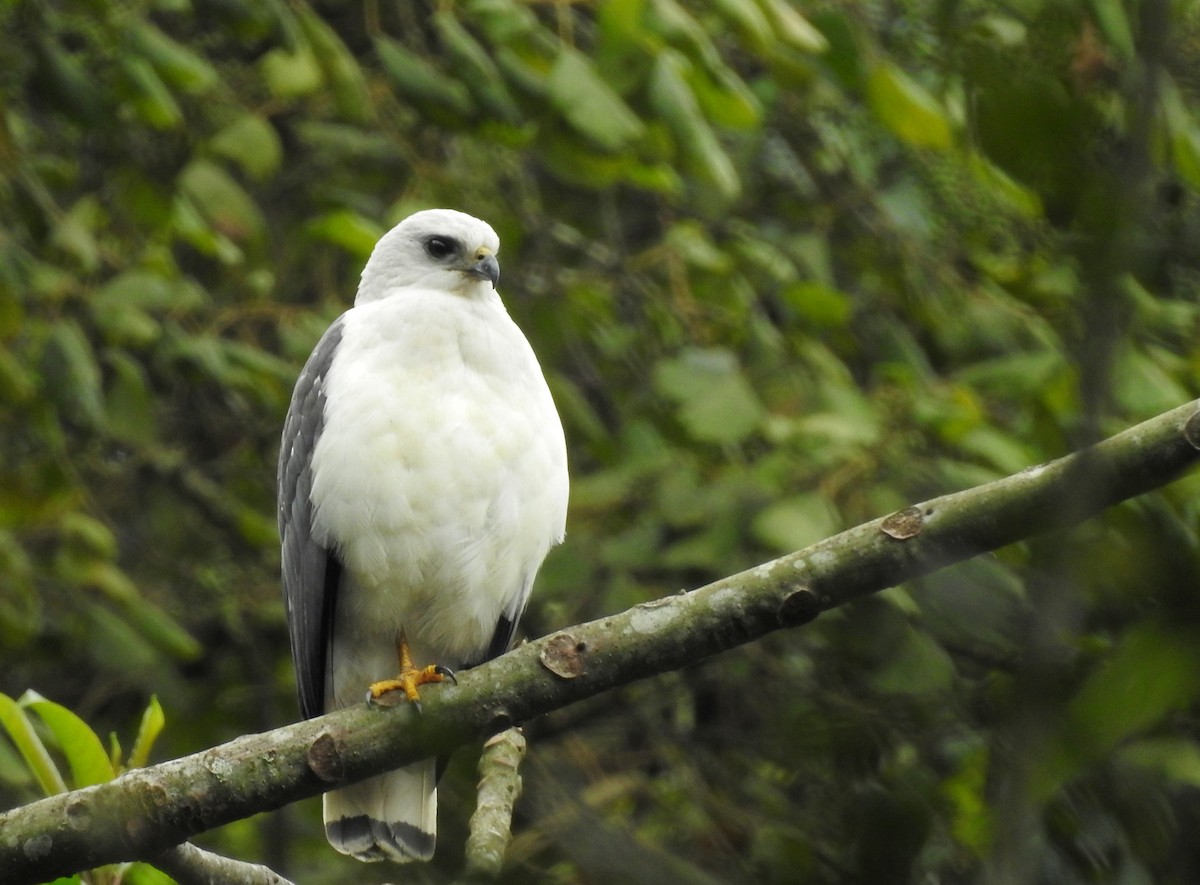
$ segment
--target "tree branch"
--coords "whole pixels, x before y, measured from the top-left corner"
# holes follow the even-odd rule
[[[522,779],[518,769],[526,749],[526,739],[519,728],[509,728],[485,742],[478,766],[480,778],[476,811],[472,814],[465,852],[466,863],[462,884],[494,882],[501,872],[505,852],[510,841],[513,809],[522,789]]]
[[[617,686],[684,666],[776,630],[805,623],[824,610],[1039,533],[1071,526],[1113,504],[1165,484],[1200,459],[1200,400],[1139,425],[1076,454],[967,491],[941,497],[852,529],[817,544],[690,592],[668,597],[531,642],[426,694],[422,714],[404,703],[392,708],[362,705],[260,734],[240,737],[221,746],[152,767],[131,771],[111,782],[41,800],[0,815],[0,867],[13,885],[43,881],[108,863],[152,857],[196,833],[424,758]]]
[[[186,842],[164,850],[146,861],[172,878],[180,885],[294,885],[289,881],[265,866],[243,862],[207,851]]]

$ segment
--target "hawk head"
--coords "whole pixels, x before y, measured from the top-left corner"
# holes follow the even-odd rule
[[[355,303],[359,304],[385,297],[396,287],[415,287],[442,290],[465,296],[481,295],[495,289],[499,276],[499,265],[495,255],[499,249],[499,237],[486,222],[461,212],[444,209],[433,209],[415,213],[401,222],[378,241],[364,269]]]

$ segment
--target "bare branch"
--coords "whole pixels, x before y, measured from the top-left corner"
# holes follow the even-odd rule
[[[183,843],[165,850],[147,861],[156,868],[170,876],[180,885],[294,885],[289,881],[265,866],[240,861],[209,852],[189,843]]]
[[[681,667],[776,630],[805,623],[823,610],[1039,533],[1073,525],[1109,506],[1167,483],[1200,459],[1200,400],[1138,425],[1079,453],[967,491],[941,497],[857,527],[805,549],[702,587],[556,633],[460,675],[459,683],[427,692],[422,715],[406,704],[390,708],[361,705],[257,735],[246,736],[187,757],[130,772],[109,783],[44,799],[0,815],[0,867],[11,884],[39,882],[104,864],[153,857],[189,836],[449,749],[622,684]]]
[[[486,741],[478,765],[480,777],[476,810],[470,819],[469,834],[465,850],[466,864],[463,882],[480,883],[495,881],[502,869],[505,851],[511,839],[511,824],[514,805],[521,793],[522,785],[519,767],[526,750],[526,740],[519,728],[510,728]]]

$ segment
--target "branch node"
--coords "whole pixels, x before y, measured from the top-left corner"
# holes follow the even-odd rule
[[[805,624],[815,619],[821,611],[821,601],[815,593],[806,585],[800,585],[784,599],[778,610],[779,621],[782,626],[793,627]]]
[[[1196,449],[1200,449],[1200,410],[1192,414],[1184,425],[1184,435],[1186,440]]]
[[[586,673],[585,657],[588,650],[586,642],[579,641],[569,633],[560,633],[550,639],[541,650],[539,660],[546,669],[563,679],[572,679]]]
[[[493,713],[482,733],[487,736],[487,741],[489,742],[495,739],[497,735],[505,731],[514,727],[514,719],[508,710],[501,708],[497,708]]]
[[[322,732],[309,747],[306,756],[306,761],[309,768],[320,780],[327,782],[340,782],[344,777],[344,768],[341,750],[336,739],[327,732]]]
[[[92,815],[89,803],[84,798],[79,798],[70,802],[66,809],[66,819],[69,826],[74,829],[80,831],[87,830],[92,824]]]
[[[911,506],[887,516],[882,522],[879,528],[883,533],[896,540],[907,540],[920,534],[923,527],[924,515],[919,507]]]

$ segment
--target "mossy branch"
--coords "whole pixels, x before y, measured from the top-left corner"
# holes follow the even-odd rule
[[[485,742],[478,766],[479,777],[477,807],[471,818],[465,852],[466,866],[460,885],[473,885],[495,881],[502,870],[504,854],[511,839],[511,824],[514,807],[522,789],[522,781],[519,770],[526,748],[526,741],[520,729],[515,727],[497,734]]]
[[[0,869],[11,884],[39,882],[113,862],[151,858],[192,835],[446,750],[611,688],[687,665],[782,628],[796,626],[848,601],[1037,534],[1074,525],[1107,507],[1166,484],[1200,459],[1200,401],[1195,401],[1130,429],[1076,454],[970,490],[937,498],[852,529],[814,545],[691,592],[674,595],[531,642],[487,664],[460,674],[459,683],[426,692],[422,714],[408,706],[358,706],[264,733],[245,736],[194,755],[127,773],[111,782],[47,798],[0,815]]]
[[[178,885],[295,885],[266,866],[243,862],[212,853],[186,842],[166,849],[147,860],[151,865],[173,878]]]

